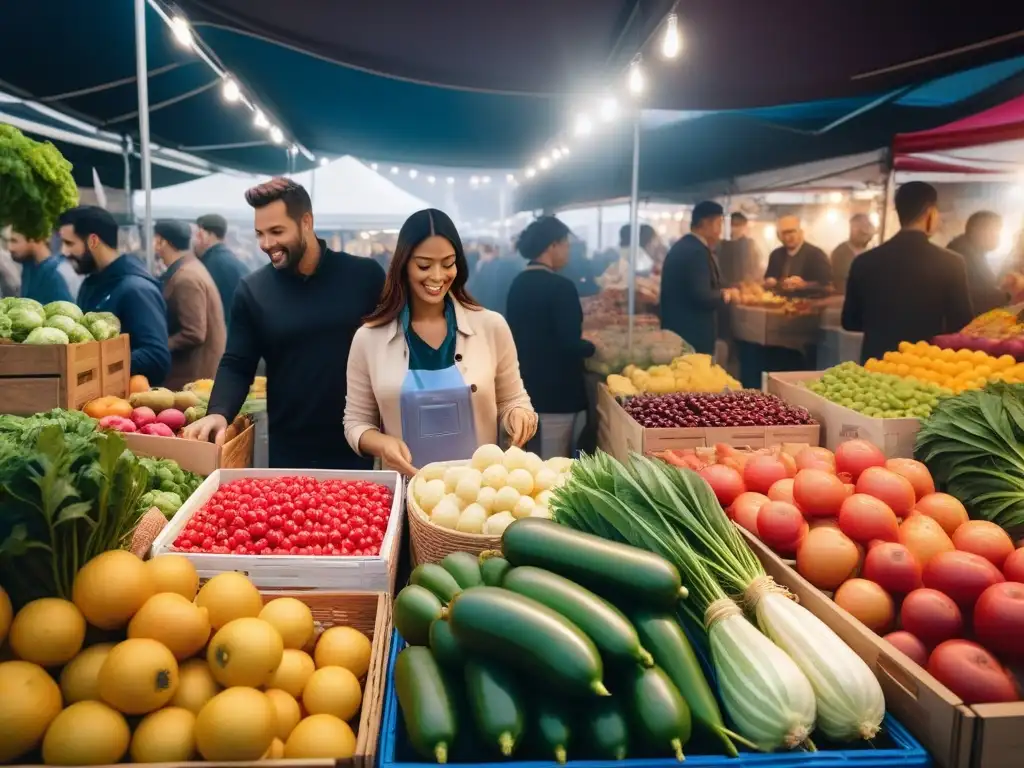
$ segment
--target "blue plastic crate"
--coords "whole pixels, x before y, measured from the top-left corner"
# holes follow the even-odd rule
[[[892,765],[901,768],[931,768],[932,760],[920,743],[895,719],[887,715],[882,727],[892,745],[884,749],[822,750],[817,752],[759,753],[742,753],[736,758],[714,755],[687,755],[684,763],[678,763],[673,758],[635,759],[620,761],[569,761],[566,767],[560,766],[554,761],[503,761],[491,763],[452,763],[452,765],[479,768],[490,766],[505,768],[781,768],[887,768]],[[420,762],[402,762],[398,760],[399,743],[405,736],[393,680],[394,664],[398,654],[406,645],[396,630],[392,639],[387,669],[385,699],[378,753],[378,768],[436,768],[436,763]]]

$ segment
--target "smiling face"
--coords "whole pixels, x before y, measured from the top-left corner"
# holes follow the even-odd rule
[[[432,235],[413,248],[408,264],[406,272],[412,300],[428,305],[442,303],[458,272],[455,247],[445,238],[438,235]]]
[[[281,200],[276,200],[266,205],[255,209],[255,219],[254,224],[259,246],[269,257],[275,269],[295,271],[305,252],[309,239],[313,237],[312,214],[305,213],[298,221],[289,216],[285,203]]]

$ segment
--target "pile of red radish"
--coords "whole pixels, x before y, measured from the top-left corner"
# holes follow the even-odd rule
[[[1016,680],[1003,664],[1024,662],[1024,572],[1024,548],[1016,549],[1008,534],[992,522],[971,519],[958,499],[937,491],[926,465],[910,459],[887,459],[877,447],[862,439],[843,442],[834,454],[823,448],[805,448],[793,458],[784,454],[750,456],[739,469],[720,462],[700,470],[731,518],[781,556],[795,559],[796,570],[815,587],[832,593],[837,604],[923,667],[969,704],[1021,700]]]

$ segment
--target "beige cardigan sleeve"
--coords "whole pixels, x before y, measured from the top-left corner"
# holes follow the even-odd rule
[[[522,380],[515,343],[507,322],[502,316],[498,315],[492,333],[492,343],[496,353],[495,391],[499,418],[503,427],[509,432],[508,414],[516,408],[523,408],[533,412],[533,407]]]
[[[369,360],[371,348],[369,329],[364,326],[358,330],[354,336],[350,349],[347,367],[347,392],[343,423],[346,440],[354,451],[359,455],[359,441],[363,433],[371,429],[380,429],[381,420],[369,373]]]

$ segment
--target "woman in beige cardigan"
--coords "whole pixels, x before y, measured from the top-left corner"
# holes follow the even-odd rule
[[[465,401],[471,408],[475,439],[472,446],[497,442],[499,421],[515,445],[523,446],[536,432],[537,418],[521,378],[515,345],[508,325],[500,314],[481,308],[465,290],[469,270],[460,237],[451,219],[442,212],[431,208],[411,215],[400,231],[380,303],[353,338],[347,369],[347,396],[344,421],[346,439],[356,452],[380,458],[384,465],[410,475],[415,474],[412,451],[403,439],[402,395],[409,387],[411,372],[452,374],[465,394]],[[463,435],[457,451],[466,446]]]

